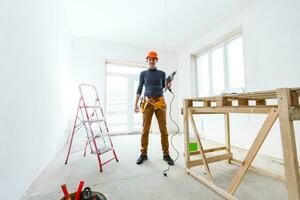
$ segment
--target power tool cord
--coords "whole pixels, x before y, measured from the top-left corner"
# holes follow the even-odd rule
[[[173,119],[172,114],[172,104],[175,98],[175,94],[171,91],[173,90],[168,90],[171,92],[172,96],[172,100],[170,102],[169,116],[171,120],[176,127],[177,130],[176,131],[171,137],[171,138],[170,142],[172,147],[176,152],[176,155],[177,153],[175,160],[174,158],[174,163],[178,160],[179,156],[179,152],[178,151],[175,147],[173,143],[173,139],[178,133],[179,135],[179,127],[175,120]],[[167,176],[167,173],[170,169],[170,165],[168,165],[168,168],[163,171],[163,175],[166,176]]]

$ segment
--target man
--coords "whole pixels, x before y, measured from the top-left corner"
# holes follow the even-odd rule
[[[151,124],[153,113],[155,113],[156,118],[157,118],[161,135],[161,142],[163,154],[163,160],[167,162],[170,165],[174,165],[174,161],[172,159],[169,155],[169,149],[168,134],[166,122],[166,104],[163,95],[163,91],[164,87],[171,88],[171,82],[165,83],[166,78],[166,74],[162,71],[157,69],[156,65],[158,61],[158,57],[156,51],[150,51],[146,59],[148,63],[149,67],[147,70],[141,72],[139,79],[139,84],[135,101],[134,112],[138,113],[140,111],[138,106],[138,102],[142,92],[143,86],[145,86],[144,98],[141,103],[141,111],[143,115],[143,130],[141,138],[141,154],[135,163],[141,164],[148,159],[147,154],[148,147],[149,131]]]

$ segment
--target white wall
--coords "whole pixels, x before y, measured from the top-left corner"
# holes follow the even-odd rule
[[[26,1],[18,0],[0,1],[0,92],[1,96],[0,101],[1,108],[0,117],[0,183],[1,199],[19,199],[37,176],[50,162],[61,148],[66,136],[65,130],[67,126],[68,112],[66,100],[70,58],[71,38],[64,19],[63,1],[57,0],[48,1],[44,0],[30,0]]]
[[[299,68],[300,58],[299,54],[300,50],[300,15],[299,11],[300,5],[300,1],[296,0],[255,0],[241,10],[218,24],[206,34],[186,47],[179,53],[178,60],[180,82],[178,87],[185,89],[180,91],[180,98],[194,97],[196,92],[195,88],[194,69],[192,66],[191,55],[207,45],[211,44],[221,38],[228,33],[242,27],[242,33],[244,41],[244,52],[246,87],[246,91],[251,91],[280,88],[281,87],[293,87],[300,86],[300,66]],[[232,145],[239,147],[248,149],[265,117],[266,116],[240,115],[233,114],[231,118],[232,126]],[[210,117],[204,120],[204,127],[201,127],[206,138],[218,141],[224,141],[224,130],[222,122],[223,118],[221,117]],[[282,159],[282,153],[279,128],[278,123],[276,123],[260,152],[269,155]],[[295,122],[296,132],[300,130],[300,124]],[[298,144],[300,141],[300,135],[296,134]],[[192,81],[185,81],[188,77]]]
[[[78,103],[78,84],[83,82],[92,84],[96,86],[99,93],[102,104],[104,106],[106,90],[106,81],[105,77],[106,69],[105,60],[116,60],[133,62],[138,63],[145,63],[145,57],[147,53],[151,49],[108,42],[97,39],[90,38],[77,36],[73,36],[72,45],[72,84],[73,98],[72,102],[73,106],[73,111],[75,111],[76,104]],[[168,74],[174,71],[176,67],[177,63],[177,56],[176,54],[158,50],[160,60],[159,58],[158,68],[164,70]],[[170,101],[170,94],[165,94],[167,100]],[[170,125],[170,130],[174,130],[174,126]],[[176,91],[176,88],[174,84],[174,91]],[[176,102],[173,103],[176,105]]]

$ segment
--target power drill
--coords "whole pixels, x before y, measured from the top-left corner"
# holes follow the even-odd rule
[[[176,71],[175,71],[167,77],[166,82],[167,83],[172,82],[176,73],[178,72]],[[171,92],[172,94],[172,89],[171,88],[166,88]]]

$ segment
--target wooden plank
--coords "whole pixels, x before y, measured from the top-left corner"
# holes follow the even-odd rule
[[[238,99],[238,105],[241,106],[248,106],[249,105],[248,100],[249,99]]]
[[[208,149],[204,149],[204,153],[209,153],[219,151],[225,150],[227,148],[223,146],[224,147],[217,147]]]
[[[298,164],[297,152],[293,122],[290,118],[290,114],[289,110],[291,106],[291,99],[290,90],[286,88],[281,89],[277,89],[278,106],[279,112],[279,119],[281,132],[281,136],[283,153],[285,172],[288,194],[288,198],[291,200],[300,200],[300,186]]]
[[[189,143],[190,143],[189,138],[189,125],[188,112],[188,108],[193,105],[192,104],[190,100],[186,99],[183,102],[183,125],[184,131],[183,129],[184,135],[184,148],[185,162],[186,164],[189,160],[190,162]],[[187,168],[188,168],[187,164],[186,167]]]
[[[269,99],[277,99],[276,90],[269,90],[267,91],[260,91],[244,93],[238,93],[232,94],[234,93],[223,94],[222,97],[226,97],[229,99],[247,99],[252,100]],[[208,97],[192,98],[191,99],[191,100],[196,101],[208,100],[212,101],[216,101],[220,96],[212,96]]]
[[[209,153],[219,151],[226,150],[226,149],[225,145],[224,147],[217,147],[208,149],[204,149],[204,153]],[[200,153],[199,149],[198,151],[191,151],[190,154],[191,156],[195,155],[199,155]]]
[[[213,181],[213,179],[207,162],[205,154],[203,148],[198,132],[194,119],[191,113],[192,112],[188,112],[194,132],[196,140],[200,153],[202,157],[203,163],[204,161],[204,166],[207,173],[208,179],[211,181]]]
[[[230,122],[229,113],[227,113],[224,115],[225,129],[225,142],[226,152],[229,154],[231,154],[231,150],[230,137]],[[228,163],[230,163],[230,159],[232,158],[229,158],[228,161]]]
[[[291,120],[300,120],[300,108],[292,108],[294,109],[290,109],[290,111],[291,113],[290,112]]]
[[[194,177],[196,179],[200,181],[205,185],[214,191],[219,195],[226,199],[231,200],[237,200],[237,198],[228,193],[223,189],[214,184],[214,183],[209,181],[204,177],[200,175],[193,170],[189,169],[186,169],[187,173]]]
[[[221,96],[219,97],[218,97],[216,102],[218,107],[227,106],[231,106],[231,102],[227,100],[229,99],[226,98]]]
[[[256,100],[256,104],[257,106],[262,105],[266,105],[266,100],[264,99],[260,100]]]
[[[195,98],[189,98],[189,100],[196,101],[217,101],[217,99],[221,97],[225,97],[229,100],[238,99],[260,100],[273,99],[277,99],[277,95],[276,90],[268,90],[264,91],[260,91],[243,93],[232,93],[222,94],[222,96],[214,96]],[[300,94],[300,89],[298,88],[291,88],[291,91],[299,96]]]
[[[226,154],[215,155],[217,156],[206,157],[206,159],[207,163],[211,163],[220,161],[227,160],[232,157],[232,154],[230,154],[224,153]],[[188,163],[190,167],[194,167],[203,165],[204,164],[203,159],[199,159],[195,160],[190,160]]]
[[[241,93],[232,93],[222,94],[222,96],[214,96],[195,98],[189,98],[189,100],[196,101],[218,101],[216,100],[220,97],[225,97],[229,100],[231,100],[236,99],[236,100],[241,98],[242,99],[257,100],[276,99],[277,99],[277,95],[276,90],[268,90],[264,91],[260,91]],[[291,88],[290,90],[294,93],[296,93],[299,97],[300,95],[300,89],[298,88]]]
[[[210,107],[206,108],[202,107],[193,107],[188,109],[193,113],[191,114],[216,114],[233,113],[252,113],[265,114],[269,113],[272,108],[276,108],[278,106],[272,106],[250,107],[249,106],[241,107],[227,106],[229,107]]]
[[[211,105],[211,101],[203,101],[203,106],[206,107],[210,107]]]
[[[297,93],[293,92],[289,94],[291,94],[291,106],[299,106],[299,98]]]
[[[300,94],[300,87],[293,87],[295,88],[290,88],[291,91],[296,92],[299,94]]]
[[[276,120],[278,116],[278,110],[276,109],[272,109],[268,116],[254,141],[245,158],[242,165],[232,180],[229,186],[228,191],[230,194],[234,194],[234,193],[242,180],[244,176],[251,164],[260,148],[265,140],[265,139],[273,125]]]
[[[280,181],[285,182],[285,177],[281,175],[273,173],[273,172],[266,170],[256,166],[251,165],[249,168],[251,170],[257,173],[262,174],[268,176],[270,176]],[[233,158],[231,159],[232,163],[231,161],[232,164],[242,165],[244,162],[240,160]]]

